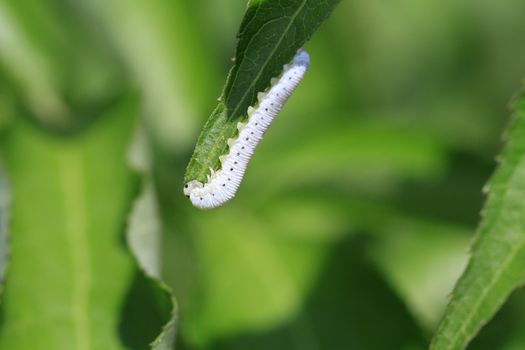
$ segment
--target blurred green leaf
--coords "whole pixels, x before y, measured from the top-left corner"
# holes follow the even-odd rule
[[[333,254],[341,244],[353,244],[345,240],[359,232],[378,231],[377,241],[388,234],[396,234],[389,227],[399,220],[400,214],[378,202],[353,200],[341,197],[339,191],[329,197],[315,192],[310,196],[300,193],[282,194],[278,201],[254,210],[245,203],[236,203],[216,211],[185,214],[192,224],[190,235],[196,254],[192,265],[196,268],[192,275],[198,282],[187,304],[182,307],[181,333],[185,341],[195,349],[205,348],[221,339],[234,339],[245,335],[253,340],[247,348],[258,347],[256,339],[263,344],[272,343],[272,337],[290,337],[309,338],[302,330],[298,335],[293,333],[296,316],[303,319],[302,313],[312,294],[322,287],[325,273],[331,275],[332,283],[338,278],[342,280],[351,267],[344,265],[332,274],[326,266],[333,258]],[[329,319],[339,325],[333,329],[310,330],[312,338],[341,335],[339,327],[347,327],[346,332],[354,334],[351,339],[336,341],[343,348],[354,342],[374,342],[357,334],[360,327],[373,331],[357,321],[360,317],[367,318],[365,310],[361,310],[360,316],[340,314]],[[358,294],[368,289],[357,280],[340,281],[350,290]],[[364,300],[351,300],[342,293],[333,303],[355,307]],[[385,315],[379,308],[373,309],[365,308],[373,319],[375,313]],[[370,293],[368,301],[372,304],[390,301],[376,299]],[[398,286],[392,283],[389,287],[400,294]],[[409,315],[403,322],[416,323]],[[323,303],[317,302],[315,307],[323,310]],[[387,278],[380,282],[385,285],[393,279]],[[304,317],[312,324],[308,311]],[[406,318],[399,315],[391,317]],[[326,288],[323,293],[330,293]],[[288,329],[290,322],[292,330]]]
[[[428,331],[433,330],[436,325],[447,302],[447,297],[466,264],[466,257],[465,247],[468,242],[470,229],[450,222],[434,220],[409,211],[403,211],[399,207],[365,197],[360,199],[354,194],[352,199],[340,197],[340,190],[330,194],[326,187],[324,195],[313,193],[309,195],[292,191],[281,193],[278,201],[259,210],[260,222],[258,227],[265,227],[266,232],[280,232],[291,239],[317,241],[319,245],[337,241],[355,232],[366,232],[371,241],[367,246],[367,255],[383,275],[390,286],[403,299],[421,327]]]
[[[447,297],[453,288],[455,282],[463,270],[467,260],[467,255],[465,251],[469,238],[470,229],[449,223],[413,217],[404,217],[398,214],[382,221],[371,245],[368,254],[379,269],[386,277],[392,287],[402,298],[422,328],[431,332],[437,324],[448,301]]]
[[[11,95],[7,93],[0,87],[0,131],[2,131],[10,122],[16,114],[15,109],[15,104]]]
[[[14,81],[23,94],[25,93],[26,104],[32,111],[39,110],[38,116],[52,124],[57,125],[68,121],[68,112],[64,102],[58,95],[58,87],[48,62],[36,48],[32,47],[30,42],[22,33],[12,12],[7,5],[4,3],[0,5],[0,31],[2,34],[0,37],[0,58],[2,63],[2,67],[6,72],[7,77]]]
[[[3,168],[0,164],[0,298],[2,295],[9,256],[8,235],[9,211],[10,197],[8,185],[5,173]],[[1,299],[0,302],[1,305]]]
[[[137,268],[123,241],[122,231],[128,206],[136,184],[136,179],[125,164],[124,157],[136,111],[133,103],[126,103],[74,138],[60,138],[47,134],[21,118],[12,124],[2,141],[2,150],[12,181],[13,194],[16,200],[12,210],[12,236],[10,274],[5,287],[0,334],[0,348],[11,349],[144,349],[159,333],[163,324],[167,323],[173,306],[165,292],[146,278]]]
[[[216,94],[218,62],[208,44],[208,39],[200,29],[208,23],[199,23],[202,19],[201,11],[194,8],[192,2],[165,0],[139,1],[115,0],[110,1],[100,0],[84,0],[77,2],[83,10],[96,19],[126,64],[143,95],[143,108],[145,124],[155,141],[167,151],[179,155],[188,150],[196,134],[199,122],[199,115],[204,114],[203,103]]]
[[[487,187],[488,196],[478,234],[472,247],[471,256],[468,266],[455,288],[451,300],[431,345],[434,350],[465,348],[481,327],[487,323],[502,305],[513,290],[525,282],[525,211],[525,143],[525,98],[522,94],[514,103],[515,114],[507,134],[507,144],[500,157],[500,165]]]
[[[196,247],[199,278],[198,292],[194,293],[186,309],[182,309],[184,321],[181,325],[181,329],[189,341],[196,346],[204,346],[214,339],[245,331],[252,331],[269,327],[273,324],[281,322],[297,312],[307,292],[314,281],[329,247],[325,244],[306,242],[296,246],[295,250],[283,249],[290,246],[276,234],[272,234],[258,218],[238,210],[224,211],[219,215],[211,215],[204,220],[199,220],[199,226],[192,231],[193,243]],[[229,230],[213,231],[217,227],[225,227],[228,223]],[[302,267],[299,269],[291,268],[291,265]],[[279,246],[285,251],[276,250]],[[209,231],[217,234],[208,235]]]
[[[205,297],[217,298],[213,303],[207,298],[201,321],[196,329],[203,335],[215,328],[224,326],[239,317],[246,320],[250,313],[262,315],[266,307],[273,308],[275,300],[284,296],[281,282],[285,282],[288,292],[290,287],[303,294],[299,301],[300,307],[283,317],[251,327],[237,326],[234,332],[223,333],[207,346],[195,346],[191,348],[222,349],[283,349],[312,350],[329,349],[333,350],[354,349],[380,350],[401,349],[421,349],[423,342],[422,334],[403,304],[371,265],[363,258],[367,243],[361,236],[340,240],[334,244],[319,246],[319,242],[293,239],[265,232],[270,235],[272,259],[259,261],[262,256],[256,250],[246,249],[239,255],[241,247],[236,245],[225,266],[230,273],[227,278],[222,274],[223,282],[215,281],[215,287],[221,295]],[[299,282],[314,270],[316,279],[309,280],[307,287]],[[221,312],[222,307],[227,307],[228,313]],[[382,336],[374,336],[379,328]],[[246,242],[255,237],[248,235]],[[280,275],[273,279],[272,272]],[[238,304],[232,294],[237,294]],[[208,325],[205,320],[213,320]],[[222,305],[226,301],[230,306]],[[235,289],[242,289],[240,294]],[[270,246],[265,245],[264,251]]]
[[[129,219],[127,236],[128,244],[142,269],[150,276],[155,277],[160,277],[160,263],[161,231],[162,229],[160,220],[158,216],[158,212],[155,193],[152,184],[147,182],[143,187],[142,191],[135,202]]]
[[[503,0],[496,2],[464,2],[452,0],[433,0],[422,3],[415,0],[402,0],[386,3],[382,0],[343,1],[323,34],[317,41],[330,47],[332,53],[330,69],[338,74],[334,82],[346,96],[350,108],[368,111],[367,115],[383,117],[388,114],[429,129],[441,135],[442,141],[455,148],[491,159],[499,144],[499,132],[504,126],[508,97],[515,91],[524,75],[525,45],[516,45],[516,39],[525,36],[525,26],[520,16],[525,10],[525,2],[518,0]]]
[[[21,107],[46,126],[63,130],[78,126],[83,122],[92,118],[116,99],[122,93],[125,81],[122,69],[89,20],[80,16],[75,6],[62,1],[48,2],[41,2],[29,0],[8,0],[0,3],[0,70],[4,78],[9,82],[10,90],[15,91]]]
[[[402,180],[427,178],[435,178],[445,171],[447,162],[445,149],[430,132],[414,127],[404,127],[393,122],[361,121],[352,121],[350,116],[336,124],[328,123],[319,123],[306,121],[301,128],[293,127],[292,123],[302,116],[295,115],[282,122],[273,142],[262,142],[259,152],[255,155],[245,186],[239,195],[251,189],[253,193],[248,194],[252,201],[260,197],[267,198],[278,193],[288,186],[300,186],[337,181],[360,191],[380,192],[391,188]],[[265,191],[259,191],[260,183],[264,183]],[[279,177],[270,175],[279,169]]]
[[[323,21],[327,19],[340,0],[290,0],[284,1],[274,0],[250,1],[238,34],[239,40],[236,51],[235,63],[230,72],[218,105],[206,123],[199,137],[194,153],[186,171],[185,182],[196,179],[204,183],[210,168],[216,169],[219,162],[219,156],[223,155],[226,151],[228,139],[233,137],[237,131],[237,122],[246,117],[248,107],[254,104],[256,100],[257,92],[262,91],[270,85],[271,78],[279,75],[285,64],[291,61],[297,50],[305,44]]]
[[[170,296],[172,307],[172,315],[170,320],[164,327],[162,332],[153,343],[151,347],[154,350],[164,350],[173,349],[175,344],[177,325],[177,311],[175,298],[169,288],[162,282],[160,274],[161,237],[162,229],[157,206],[157,201],[153,186],[147,179],[141,193],[135,202],[129,219],[127,237],[128,244],[142,270]]]

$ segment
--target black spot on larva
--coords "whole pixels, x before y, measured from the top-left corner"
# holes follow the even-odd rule
[[[238,151],[237,156],[240,156],[240,152],[239,153]]]
[[[231,181],[231,178],[228,178],[228,181]]]
[[[242,145],[241,149],[245,149],[244,145],[243,147]]]
[[[265,108],[265,111],[268,111],[268,108]]]
[[[255,133],[253,132],[249,133],[253,135]]]
[[[293,79],[291,78],[293,77],[289,77],[289,80]]]
[[[259,123],[255,123],[256,127],[258,124]]]
[[[203,199],[201,196],[200,198],[201,202]]]
[[[215,196],[214,192],[213,194],[212,192],[212,196]]]
[[[188,188],[188,185],[187,184],[183,187]]]
[[[247,136],[246,138],[247,142],[249,139]]]
[[[190,198],[190,196],[188,195],[185,196],[188,198]]]
[[[234,164],[238,164],[237,160],[236,162],[235,160]]]
[[[223,187],[225,187],[225,184],[222,184]]]
[[[230,168],[230,171],[233,171],[234,169],[235,168]]]

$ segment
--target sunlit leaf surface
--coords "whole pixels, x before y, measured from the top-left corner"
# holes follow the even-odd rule
[[[158,335],[169,314],[170,302],[166,295],[140,273],[123,242],[123,229],[130,199],[136,184],[135,178],[125,164],[124,156],[135,114],[133,104],[127,103],[109,114],[101,121],[81,134],[71,138],[56,137],[46,133],[20,118],[3,137],[1,151],[6,160],[6,167],[12,179],[13,196],[17,199],[12,209],[10,272],[2,304],[3,322],[0,331],[0,347],[7,349],[122,349],[127,348],[142,349]]]

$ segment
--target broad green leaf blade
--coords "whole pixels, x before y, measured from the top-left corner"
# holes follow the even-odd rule
[[[480,328],[488,322],[506,300],[513,290],[525,282],[525,121],[525,99],[523,95],[514,102],[515,114],[507,135],[507,144],[500,157],[500,165],[487,187],[488,195],[478,233],[473,245],[468,266],[455,288],[450,302],[431,345],[432,350],[441,350],[464,349]]]
[[[9,210],[10,199],[9,192],[8,184],[6,178],[5,173],[1,165],[0,167],[0,297],[2,296],[4,280],[7,268],[8,260],[9,247],[8,246],[8,232]],[[0,302],[1,305],[1,299]]]
[[[245,118],[247,114],[247,109],[256,102],[257,93],[270,85],[271,78],[280,74],[284,65],[292,59],[298,49],[304,45],[319,26],[331,13],[340,0],[288,0],[284,1],[276,0],[250,1],[239,31],[239,40],[236,51],[235,64],[231,70],[225,85],[223,93],[216,108],[206,123],[200,135],[192,158],[188,166],[185,177],[185,182],[196,179],[204,183],[210,168],[217,168],[219,157],[226,152],[227,140],[235,135],[237,122]]]
[[[136,178],[125,164],[124,156],[136,112],[134,105],[128,103],[100,120],[84,133],[71,138],[61,138],[47,134],[21,118],[17,118],[3,138],[1,151],[5,157],[15,200],[12,209],[10,273],[6,283],[2,311],[3,318],[0,330],[0,349],[65,349],[144,349],[157,336],[168,319],[172,307],[165,293],[154,285],[139,271],[122,241],[123,228],[130,200],[136,186]]]

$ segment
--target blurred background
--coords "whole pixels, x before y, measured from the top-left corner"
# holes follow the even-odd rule
[[[159,231],[157,264],[160,275],[174,291],[180,310],[178,349],[424,349],[438,322],[449,294],[466,263],[468,246],[476,227],[483,202],[481,190],[492,172],[510,114],[509,103],[525,78],[525,3],[521,0],[344,0],[307,45],[312,63],[310,71],[259,146],[236,198],[224,207],[207,213],[193,208],[182,194],[182,177],[201,127],[215,106],[234,54],[236,33],[246,6],[245,0],[163,0],[141,1],[109,0],[5,0],[0,3],[0,128],[8,131],[15,118],[26,117],[52,134],[76,134],[92,127],[118,105],[129,106],[115,110],[130,119],[139,118],[135,140],[135,166],[153,186],[159,223],[150,229]],[[525,349],[525,293],[517,292],[469,348],[474,349]]]

